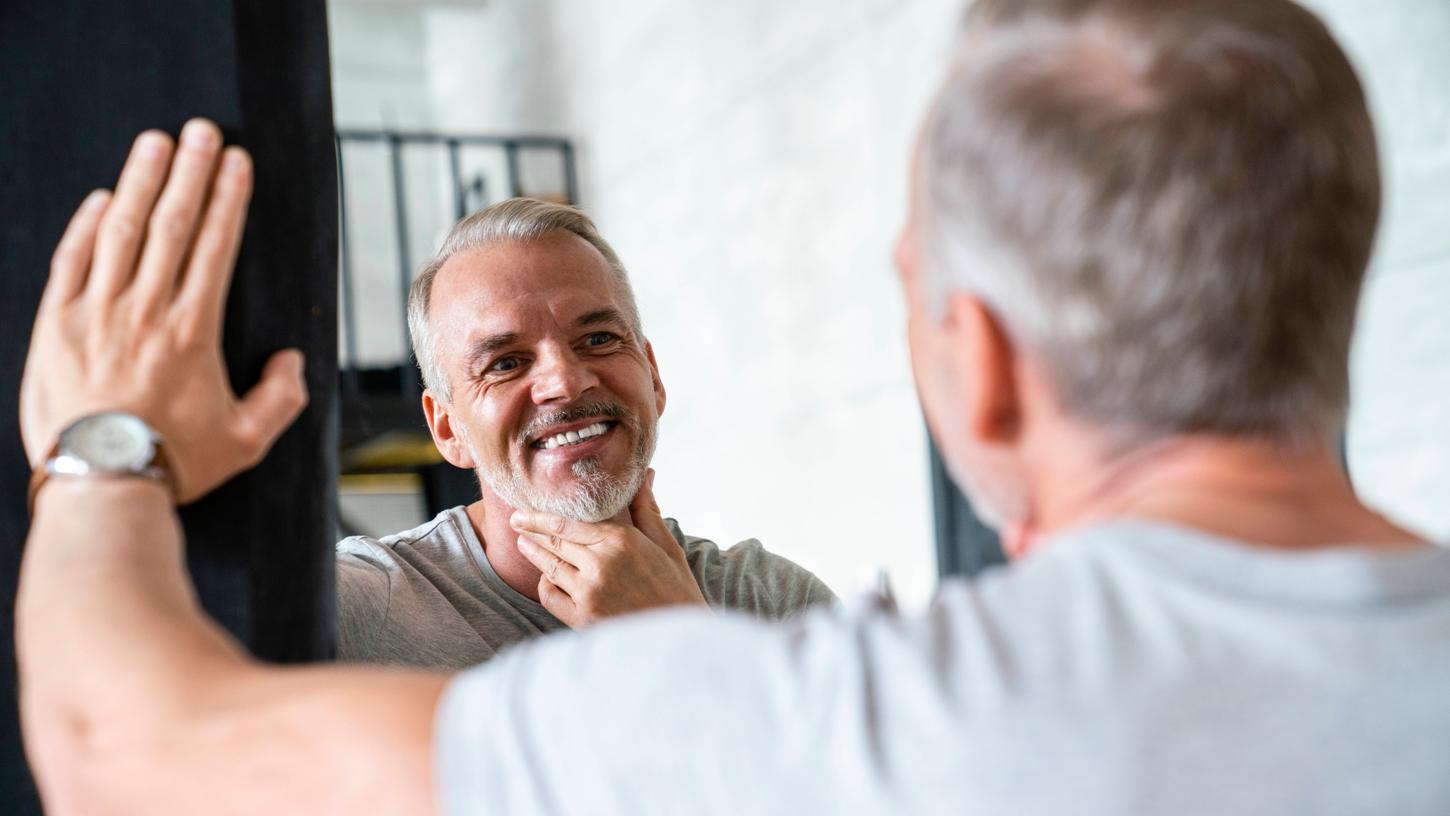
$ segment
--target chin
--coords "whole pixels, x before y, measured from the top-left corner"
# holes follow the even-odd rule
[[[519,478],[512,473],[482,472],[483,479],[497,496],[512,507],[561,516],[576,521],[591,523],[608,520],[627,508],[643,482],[644,468],[620,474],[604,471],[592,460],[582,460],[573,464],[574,477],[565,485],[541,487]]]

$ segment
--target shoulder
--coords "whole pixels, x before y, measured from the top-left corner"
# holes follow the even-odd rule
[[[384,537],[352,536],[336,543],[336,595],[340,656],[351,659],[368,656],[367,646],[376,642],[398,605],[406,609],[420,592],[428,592],[434,576],[449,560],[448,553],[461,549],[464,534],[459,527],[463,507],[446,510],[422,525]]]
[[[698,812],[700,792],[718,787],[704,778],[732,765],[738,778],[757,780],[772,763],[761,761],[762,752],[730,750],[744,736],[771,733],[790,720],[781,703],[793,694],[772,694],[769,679],[782,664],[772,658],[780,643],[759,622],[741,615],[665,610],[607,622],[569,638],[545,638],[524,645],[454,679],[435,716],[435,755],[439,757],[440,797],[449,812],[482,812],[493,808],[509,812],[628,813],[639,808],[617,796],[636,782],[650,781],[651,807],[658,812]],[[778,812],[780,807],[733,807],[757,785],[733,786],[726,799],[734,812]],[[566,762],[560,752],[535,749],[549,743],[570,745],[569,755],[594,757],[590,763]],[[647,732],[648,741],[629,738]]]
[[[725,549],[708,539],[685,534],[675,520],[666,518],[666,524],[684,549],[692,571],[712,606],[735,609],[768,618],[782,618],[799,612],[810,606],[833,603],[837,598],[826,585],[810,571],[788,559],[770,552],[757,539],[747,539]]]
[[[335,549],[340,576],[345,570],[352,574],[383,574],[401,569],[405,564],[437,560],[463,540],[465,535],[460,525],[468,523],[462,506],[446,510],[430,520],[416,527],[378,538],[363,535],[351,536],[337,542]]]
[[[561,812],[630,812],[628,802],[594,798],[620,790],[619,777],[655,780],[651,793],[662,812],[694,812],[701,806],[701,791],[717,791],[732,812],[872,812],[868,774],[845,779],[829,768],[843,756],[865,762],[853,747],[876,745],[884,735],[870,712],[895,704],[891,696],[901,691],[917,714],[930,706],[918,699],[923,692],[938,695],[941,684],[923,680],[918,689],[866,680],[910,666],[936,666],[930,659],[893,660],[930,641],[908,636],[903,622],[879,608],[853,613],[836,608],[815,610],[783,622],[770,623],[740,614],[667,609],[607,622],[570,638],[544,639],[512,651],[485,668],[460,675],[450,686],[435,721],[443,799],[464,812],[470,807],[505,800],[522,812],[552,804]],[[586,768],[532,748],[551,740],[566,742],[579,754],[600,758]],[[721,766],[754,783],[721,793],[711,778]],[[907,764],[916,774],[928,752],[916,751]],[[841,751],[815,751],[825,733]],[[924,717],[925,724],[941,732],[940,718]],[[501,698],[512,700],[508,712],[493,703]],[[646,742],[628,739],[628,735],[650,733]],[[909,725],[898,717],[892,727]]]
[[[927,609],[904,615],[885,603],[835,604],[773,623],[726,611],[666,610],[606,622],[569,638],[544,639],[513,651],[481,671],[466,672],[451,684],[436,721],[444,799],[480,806],[500,797],[524,810],[556,804],[549,796],[568,797],[564,812],[629,812],[628,803],[588,800],[589,792],[618,790],[605,780],[630,775],[672,782],[658,787],[663,812],[698,811],[702,790],[726,799],[732,812],[934,812],[943,798],[970,802],[974,777],[962,769],[981,768],[991,746],[1021,730],[1018,714],[1047,731],[1064,698],[1078,706],[1117,677],[1097,659],[1087,671],[1053,655],[1056,647],[1077,637],[1073,598],[1098,593],[1102,567],[1067,553],[1047,553],[1039,560],[994,571],[981,579],[944,581]],[[688,540],[693,565],[706,559],[723,572],[769,560],[757,541],[722,550],[702,538]],[[551,740],[570,744],[578,754],[601,758],[581,780],[579,764],[532,749]],[[755,783],[720,793],[709,776],[721,766]],[[888,776],[839,773],[846,767],[886,767]],[[816,751],[823,738],[840,750]],[[624,735],[650,733],[645,744]],[[507,711],[493,703],[510,699]]]

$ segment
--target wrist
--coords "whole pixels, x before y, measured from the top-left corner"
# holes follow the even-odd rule
[[[174,477],[163,450],[164,443],[160,435],[143,420],[132,414],[116,411],[104,411],[86,415],[74,420],[62,430],[51,451],[32,473],[29,489],[29,499],[32,516],[37,492],[53,478],[116,480],[138,479],[156,482],[174,492]]]
[[[167,512],[175,507],[169,486],[159,480],[137,477],[91,476],[74,476],[58,475],[47,480],[37,491],[34,503],[34,517],[57,512],[99,512],[98,505],[117,505],[143,512]]]

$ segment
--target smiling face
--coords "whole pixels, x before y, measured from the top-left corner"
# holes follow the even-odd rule
[[[438,360],[452,387],[446,404],[430,391],[424,394],[424,410],[440,451],[452,464],[476,470],[485,488],[505,504],[593,522],[611,517],[627,506],[642,482],[653,451],[657,422],[666,402],[651,348],[630,324],[615,274],[598,250],[572,233],[559,232],[531,242],[507,242],[457,253],[440,268],[431,293],[430,313]]]

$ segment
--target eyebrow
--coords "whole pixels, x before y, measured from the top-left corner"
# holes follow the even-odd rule
[[[520,334],[513,332],[506,332],[486,336],[475,341],[470,346],[466,358],[468,371],[476,371],[489,356],[501,349],[517,343],[520,338]]]
[[[617,324],[628,328],[628,322],[619,310],[611,307],[607,307],[585,313],[576,320],[576,325],[581,327],[605,324]]]

